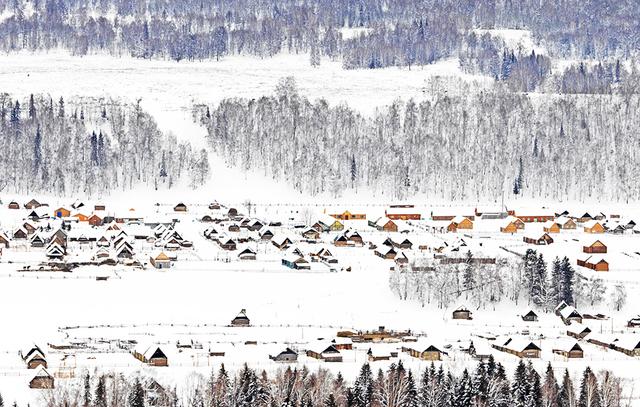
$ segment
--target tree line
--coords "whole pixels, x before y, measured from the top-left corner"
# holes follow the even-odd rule
[[[0,94],[0,141],[4,147],[4,153],[0,157],[0,192],[25,194],[43,192],[66,195],[78,193],[94,195],[119,189],[126,190],[142,185],[158,188],[171,188],[183,178],[189,179],[192,186],[199,186],[208,179],[209,164],[206,151],[194,152],[188,144],[179,142],[172,136],[164,134],[158,129],[154,119],[137,105],[129,105],[116,100],[98,99],[75,99],[66,101],[61,97],[56,100],[49,96],[32,95],[25,100],[12,99],[9,94]]]
[[[141,58],[169,58],[175,60],[218,59],[227,55],[252,55],[267,57],[283,52],[296,53],[307,52],[342,58],[346,68],[373,68],[431,63],[445,57],[473,55],[482,66],[501,57],[504,42],[489,35],[481,39],[474,29],[530,29],[537,42],[544,43],[551,57],[603,60],[612,57],[633,58],[640,43],[640,6],[633,0],[623,0],[602,6],[602,2],[570,0],[551,4],[534,0],[511,1],[495,0],[404,0],[391,2],[383,0],[313,0],[309,1],[193,0],[174,2],[163,0],[99,0],[88,2],[73,0],[1,0],[0,8],[6,16],[0,23],[0,48],[7,51],[65,48],[79,55],[95,52],[109,52],[116,55],[127,54]],[[342,37],[342,28],[367,28],[361,35]]]
[[[446,308],[462,300],[478,309],[490,308],[501,302],[508,301],[517,305],[521,302],[546,312],[553,311],[561,302],[578,307],[605,304],[618,311],[626,305],[627,293],[623,284],[607,287],[600,277],[586,278],[576,273],[568,258],[554,258],[549,267],[542,254],[532,249],[527,249],[522,259],[496,256],[495,263],[484,264],[474,261],[483,255],[473,255],[469,250],[464,256],[464,261],[459,263],[447,263],[434,258],[422,257],[414,259],[406,269],[401,269],[389,275],[389,288],[400,300],[415,301],[423,307],[428,304]]]
[[[55,389],[43,393],[43,407],[142,407],[149,405],[172,407],[416,407],[474,407],[483,406],[506,407],[619,407],[629,405],[630,390],[610,371],[593,372],[588,366],[579,378],[574,380],[566,369],[556,379],[556,371],[549,362],[544,372],[539,373],[529,362],[520,361],[510,378],[502,364],[490,357],[485,361],[480,361],[472,371],[466,369],[457,374],[441,365],[431,364],[416,376],[399,361],[390,365],[387,369],[374,371],[370,364],[364,363],[353,382],[347,382],[339,372],[335,375],[322,367],[313,372],[305,368],[283,368],[272,374],[252,369],[246,365],[235,374],[227,371],[223,365],[207,377],[193,372],[177,386],[164,387],[152,378],[138,375],[126,376],[120,373],[94,374],[86,373],[81,379],[73,381],[60,381]]]
[[[510,92],[501,87],[478,89],[476,85],[462,83],[444,90],[433,89],[434,95],[421,102],[398,100],[367,118],[346,105],[331,106],[324,100],[312,101],[297,93],[294,79],[286,78],[281,81],[274,95],[253,99],[225,99],[217,107],[195,106],[195,119],[207,128],[211,147],[230,164],[245,170],[259,171],[277,180],[285,181],[299,191],[315,195],[322,193],[339,196],[346,191],[364,189],[385,197],[402,199],[421,193],[434,200],[472,201],[487,200],[499,202],[503,194],[511,200],[521,197],[559,201],[609,201],[628,202],[640,198],[640,191],[636,187],[640,161],[635,158],[636,134],[640,133],[640,99],[637,94],[613,95],[556,95],[552,97]],[[519,187],[513,188],[515,179]]]

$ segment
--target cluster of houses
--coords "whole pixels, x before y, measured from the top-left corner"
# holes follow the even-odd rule
[[[193,242],[183,238],[175,228],[177,220],[169,216],[140,216],[133,208],[109,215],[104,204],[95,204],[92,209],[79,200],[75,201],[69,208],[61,207],[53,210],[33,199],[22,207],[15,202],[10,203],[10,209],[24,210],[23,219],[11,233],[0,231],[0,246],[7,248],[12,246],[42,248],[47,259],[46,265],[52,269],[63,269],[67,270],[80,265],[114,265],[119,263],[142,266],[147,263],[158,269],[167,269],[177,258],[175,252],[184,248],[192,248]],[[152,249],[146,250],[149,257],[135,251],[138,241]]]

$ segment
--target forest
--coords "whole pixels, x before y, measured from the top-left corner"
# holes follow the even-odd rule
[[[3,146],[3,152],[0,156],[0,173],[4,174],[0,182],[0,191],[7,193],[55,193],[61,196],[80,193],[90,196],[115,190],[127,190],[142,184],[156,188],[172,188],[183,176],[195,188],[208,180],[209,165],[206,151],[194,152],[188,144],[178,142],[174,137],[163,134],[157,127],[152,117],[136,105],[130,105],[107,99],[77,99],[65,101],[62,97],[55,101],[50,96],[32,95],[26,100],[12,99],[10,95],[0,94],[0,141]]]
[[[474,257],[482,257],[468,252],[464,256],[464,262],[457,264],[445,264],[433,258],[416,258],[406,270],[389,274],[389,288],[400,300],[415,301],[423,307],[429,305],[444,308],[462,302],[477,309],[495,309],[495,305],[501,302],[510,302],[517,306],[521,304],[546,312],[552,312],[561,301],[577,307],[606,305],[619,311],[626,304],[627,296],[626,288],[621,283],[608,287],[600,277],[586,278],[576,272],[567,257],[552,259],[550,268],[543,255],[532,249],[527,249],[522,259],[514,260],[510,258],[497,256],[495,264],[474,264]]]
[[[283,368],[270,375],[265,371],[259,372],[246,365],[236,373],[228,372],[223,365],[208,377],[195,373],[186,378],[179,391],[174,387],[165,388],[149,377],[128,377],[121,374],[85,374],[81,379],[71,383],[67,382],[43,394],[44,405],[48,407],[139,407],[150,405],[169,407],[476,407],[482,406],[503,407],[618,407],[630,405],[623,391],[625,384],[610,371],[593,372],[588,366],[579,378],[573,379],[567,370],[556,372],[550,363],[543,372],[537,372],[530,362],[524,363],[521,359],[510,379],[502,365],[490,357],[485,361],[480,361],[473,371],[465,370],[458,374],[445,370],[444,365],[431,363],[419,376],[404,367],[401,361],[391,364],[388,369],[375,371],[368,363],[363,365],[353,383],[347,382],[339,372],[336,376],[322,368],[312,372],[306,368]]]
[[[234,98],[224,100],[216,107],[194,106],[194,117],[208,129],[210,147],[229,163],[245,170],[254,170],[291,185],[295,190],[313,195],[325,192],[336,198],[348,191],[366,190],[388,199],[401,199],[423,193],[435,201],[500,201],[504,190],[509,199],[526,198],[599,202],[604,201],[630,202],[640,198],[637,178],[640,171],[636,145],[640,127],[640,99],[637,94],[577,95],[570,94],[549,96],[510,92],[501,87],[480,88],[462,83],[458,89],[434,90],[434,95],[423,101],[398,100],[367,118],[346,105],[331,106],[323,100],[312,101],[298,93],[293,78],[280,81],[274,95],[251,100]]]
[[[407,66],[428,64],[447,57],[460,57],[474,68],[498,64],[506,47],[501,39],[477,32],[477,29],[531,29],[535,42],[544,44],[551,58],[605,60],[612,58],[633,59],[640,44],[640,6],[636,0],[621,0],[616,2],[568,0],[557,2],[490,0],[311,0],[302,2],[294,0],[191,0],[181,1],[155,0],[34,0],[1,0],[0,48],[6,51],[67,49],[78,55],[100,52],[144,58],[165,58],[175,60],[218,59],[228,55],[249,55],[269,57],[282,52],[311,54],[311,64],[317,63],[320,55],[342,59],[346,68],[378,68],[388,66]],[[343,28],[365,29],[358,35],[342,35]]]

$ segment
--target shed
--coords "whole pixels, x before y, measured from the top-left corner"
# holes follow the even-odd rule
[[[603,254],[607,253],[607,247],[604,243],[599,240],[595,240],[594,242],[588,245],[583,246],[583,251],[584,253],[595,254]]]
[[[173,210],[176,212],[187,212],[187,206],[183,203],[181,202],[174,206]]]
[[[533,310],[529,310],[528,312],[522,315],[522,320],[524,321],[533,322],[538,321],[538,315]]]
[[[171,267],[171,260],[169,256],[168,256],[163,252],[159,252],[152,254],[150,257],[150,261],[151,265],[155,267],[157,269],[167,269]]]
[[[575,358],[583,358],[584,354],[583,350],[579,344],[574,340],[560,340],[553,345],[552,352],[570,359]]]
[[[317,342],[319,343],[311,344],[310,348],[306,350],[306,355],[309,357],[327,362],[342,362],[343,358],[339,350],[333,345],[329,343],[321,342]]]
[[[238,315],[231,321],[231,326],[238,327],[243,327],[250,326],[250,320],[247,316],[246,311],[245,309],[242,309]]]
[[[274,361],[276,362],[291,363],[295,363],[297,360],[298,356],[297,352],[296,352],[291,349],[287,347],[286,349],[276,355],[270,355],[269,358]]]
[[[142,362],[152,366],[159,367],[164,367],[168,366],[168,360],[167,356],[158,345],[154,344],[148,344],[140,343],[134,348],[133,353],[134,357]]]
[[[39,366],[34,373],[29,383],[29,388],[34,389],[51,389],[55,388],[55,381],[53,376],[48,372],[46,368]]]
[[[470,310],[463,306],[460,307],[453,311],[452,316],[453,319],[457,319],[470,320],[472,319],[472,313]]]

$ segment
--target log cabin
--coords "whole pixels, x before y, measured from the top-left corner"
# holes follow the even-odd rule
[[[580,358],[584,358],[584,352],[580,345],[574,340],[564,340],[556,342],[552,349],[552,353],[560,355],[568,359]]]
[[[247,315],[245,309],[241,309],[241,310],[237,316],[231,321],[231,326],[236,327],[245,327],[250,326],[250,320]]]
[[[352,213],[352,212],[348,210],[338,212],[330,213],[330,216],[336,219],[344,221],[353,220],[366,220],[366,214],[362,213]]]
[[[547,233],[560,233],[561,227],[557,222],[551,220],[546,222],[545,223],[543,227],[543,231]]]
[[[584,253],[595,254],[606,254],[607,252],[607,246],[599,240],[595,241],[589,245],[583,246],[583,251]]]
[[[168,358],[164,351],[157,344],[152,344],[138,343],[132,353],[134,357],[143,363],[156,367],[168,367]]]
[[[42,206],[36,199],[31,199],[31,200],[27,202],[24,206],[25,209],[31,210],[39,207]]]
[[[289,363],[293,363],[297,362],[298,356],[297,352],[287,347],[287,348],[276,355],[269,355],[269,359],[274,361],[276,362]]]
[[[601,272],[605,272],[609,271],[609,264],[602,256],[593,255],[582,259],[577,259],[577,265],[597,271]]]
[[[36,370],[34,374],[29,382],[29,388],[34,389],[51,389],[55,388],[55,381],[53,376],[43,367],[39,366]]]
[[[539,235],[528,235],[523,237],[523,241],[526,243],[536,245],[548,245],[554,242],[553,238],[547,233],[546,232]]]
[[[385,211],[385,216],[392,220],[421,220],[421,214],[415,209],[413,205],[393,205]]]
[[[311,344],[309,349],[306,350],[306,356],[327,362],[342,362],[343,360],[342,354],[340,352],[335,346],[329,343],[319,342],[320,343]]]
[[[566,230],[575,230],[577,226],[575,221],[572,219],[568,217],[564,216],[559,216],[555,221],[560,227],[561,229]]]
[[[580,323],[574,322],[567,327],[567,335],[574,338],[579,339],[583,339],[592,332],[589,327]]]
[[[442,360],[442,355],[447,355],[439,346],[422,341],[418,341],[409,345],[405,345],[401,348],[403,352],[408,353],[412,357],[422,360],[434,361],[438,361]]]
[[[472,312],[464,306],[460,306],[460,307],[453,311],[452,316],[453,319],[471,320],[472,318]]]
[[[596,220],[592,220],[587,222],[583,225],[584,231],[586,233],[597,234],[604,233],[605,229],[601,222]]]
[[[541,354],[541,349],[534,343],[528,339],[523,337],[506,337],[508,338],[497,339],[491,346],[494,348],[503,352],[509,353],[520,358],[540,358]]]

